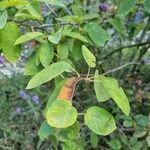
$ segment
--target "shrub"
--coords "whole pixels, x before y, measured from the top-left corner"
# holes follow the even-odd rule
[[[143,56],[146,52],[150,43],[147,39],[143,36],[148,29],[149,17],[148,18],[150,4],[149,0],[141,1],[136,0],[118,1],[111,0],[107,3],[102,3],[78,0],[74,1],[47,0],[34,0],[30,1],[24,0],[12,0],[10,1],[4,1],[0,2],[0,49],[6,59],[12,63],[16,63],[21,58],[21,50],[25,43],[29,43],[33,49],[32,53],[29,57],[26,63],[24,74],[32,77],[27,86],[27,89],[32,89],[42,85],[55,84],[54,89],[48,99],[44,114],[45,120],[39,130],[38,135],[42,141],[49,136],[63,142],[62,148],[67,149],[83,149],[83,145],[78,143],[80,132],[80,124],[84,124],[93,132],[91,136],[95,139],[95,134],[105,136],[116,130],[116,124],[112,114],[114,112],[109,112],[103,108],[103,105],[99,106],[99,103],[103,103],[113,100],[124,114],[128,116],[130,112],[129,102],[125,93],[116,79],[106,76],[132,64],[133,66],[132,71],[135,72]],[[97,106],[87,106],[85,110],[77,110],[74,104],[74,100],[75,88],[79,82],[82,84],[93,84],[96,98],[98,102]],[[126,51],[130,57],[134,57],[131,49],[138,48],[141,50],[136,61],[129,61],[118,67],[112,69],[115,65],[116,61],[112,61],[112,56],[119,52],[126,56]],[[105,63],[110,66],[111,70],[105,69]],[[109,145],[116,143],[120,146],[118,141],[113,140]],[[33,97],[33,101],[38,102],[38,97]],[[143,28],[143,33],[139,36],[138,34]],[[58,142],[53,142],[55,148]],[[22,111],[18,107],[17,112]],[[114,57],[118,62],[120,59]],[[84,121],[80,118],[84,116]],[[83,92],[87,89],[82,89]]]

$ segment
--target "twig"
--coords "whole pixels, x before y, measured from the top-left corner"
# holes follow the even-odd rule
[[[70,15],[72,16],[73,15],[67,7],[63,1],[61,2],[64,4],[66,12]]]
[[[78,71],[72,68],[70,69],[72,70],[76,73],[79,78],[80,76],[80,75]]]
[[[45,2],[44,1],[45,4],[49,9],[56,18],[57,16],[57,15],[49,5]]]
[[[57,23],[55,24],[45,24],[37,26],[28,24],[24,22],[16,21],[15,19],[14,23],[15,22],[20,25],[31,28],[32,25],[32,28],[39,29],[48,28],[49,27],[53,27],[57,25]],[[58,24],[63,26],[66,25],[72,25],[70,26],[75,25],[76,25],[76,24],[65,22],[61,22],[63,23],[58,23]],[[12,21],[11,19],[8,20]]]
[[[121,124],[117,123],[118,126],[120,130],[130,132],[137,130],[134,128],[124,128]]]
[[[150,44],[148,47],[144,48],[140,51],[139,58],[138,56],[137,62],[140,62],[143,57],[148,50],[150,46]],[[137,64],[136,64],[132,67],[134,68],[130,71],[133,73],[135,72],[137,68]]]
[[[148,27],[149,27],[149,23],[150,19],[148,16],[147,22],[144,29],[143,30],[141,34],[141,37],[139,41],[141,42],[142,41]]]
[[[88,67],[88,72],[86,78],[87,79],[88,79],[90,72],[90,67]]]
[[[137,47],[145,45],[150,44],[150,41],[145,41],[147,42],[132,44],[134,45],[129,45],[118,48],[115,50],[111,52],[104,57],[103,56],[103,60],[106,59],[115,53],[122,50],[122,49],[127,48]]]
[[[108,71],[102,74],[102,75],[106,75],[110,73],[112,73],[121,69],[129,65],[137,64],[141,64],[140,63],[134,62],[130,62],[128,63],[127,63],[123,65]]]

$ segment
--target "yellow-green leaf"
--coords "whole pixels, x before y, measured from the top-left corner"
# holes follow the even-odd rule
[[[76,110],[68,100],[58,100],[54,101],[48,109],[46,113],[46,119],[49,125],[56,128],[65,128],[70,126],[74,124],[77,118],[77,112]]]
[[[60,59],[64,59],[68,57],[69,53],[69,49],[67,44],[69,43],[60,43],[57,47],[57,54]]]
[[[110,97],[111,98],[108,92],[104,87],[101,80],[100,81],[100,77],[98,75],[98,71],[95,72],[94,81],[94,88],[96,95],[98,101],[101,102],[107,101]]]
[[[108,42],[110,39],[110,35],[106,32],[108,31],[106,31],[98,24],[94,22],[92,22],[88,23],[85,27],[85,30],[88,34],[91,39],[96,45],[100,46],[104,46],[107,40]]]
[[[51,5],[59,7],[65,7],[64,3],[60,0],[38,0],[44,2]]]
[[[0,29],[2,29],[5,25],[7,21],[7,17],[8,17],[6,9],[2,9],[4,10],[0,10]]]
[[[86,38],[80,34],[76,32],[75,32],[65,31],[67,32],[63,32],[63,35],[77,39],[83,42],[87,42],[86,43],[88,42]]]
[[[25,67],[24,75],[34,75],[38,73],[41,69],[41,67],[37,66],[36,63],[36,56],[35,55],[31,57],[27,60]]]
[[[33,17],[38,19],[41,20],[42,20],[42,17],[40,13],[30,4],[26,6],[26,8]]]
[[[120,6],[118,10],[118,15],[123,15],[124,16],[128,14],[134,6],[136,1],[134,0],[127,0],[123,1],[120,5]]]
[[[11,7],[21,5],[25,5],[29,4],[29,2],[24,0],[8,0],[0,2],[0,7],[6,7],[4,8]]]
[[[62,34],[62,29],[59,30],[59,31],[52,35],[49,35],[48,38],[49,41],[55,44],[58,44],[61,38]]]
[[[16,62],[19,58],[21,53],[21,49],[20,46],[16,45],[14,45],[14,44],[16,40],[20,35],[20,32],[18,27],[16,23],[14,22],[8,22],[5,26],[0,32],[1,38],[0,44],[2,48],[4,55],[10,62],[15,63],[16,63]]]
[[[40,53],[40,61],[43,66],[46,67],[49,65],[52,60],[54,56],[54,53],[52,45],[48,42],[47,42],[43,44],[39,47]]]
[[[101,81],[105,89],[118,106],[126,115],[129,115],[130,109],[128,98],[127,98],[125,93],[124,92],[121,87],[119,87],[117,80],[114,79],[110,77],[100,76],[99,77],[99,78]]]
[[[104,109],[101,108],[97,106],[92,106],[94,107],[90,107],[87,111],[84,116],[84,121],[87,126],[94,132],[99,135],[107,135],[114,131],[116,128],[115,122],[113,116],[108,112]]]
[[[67,70],[72,68],[72,67],[69,63],[65,62],[56,62],[58,63],[53,63],[53,64],[48,66],[44,69],[42,70],[34,76],[33,77],[29,82],[27,86],[27,89],[30,89],[38,86],[42,84],[51,80],[61,74],[65,71],[67,71]]]
[[[21,36],[15,41],[15,45],[17,45],[31,40],[43,35],[41,32],[29,32]]]
[[[84,57],[85,60],[89,66],[89,67],[93,67],[92,68],[96,66],[96,62],[95,64],[96,60],[96,58],[95,57],[85,45],[83,45],[82,48],[82,53]]]

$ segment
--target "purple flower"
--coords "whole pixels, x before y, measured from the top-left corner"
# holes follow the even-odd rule
[[[32,101],[36,104],[39,104],[39,96],[35,95],[32,97]]]
[[[0,64],[4,64],[4,58],[1,54],[0,57]]]
[[[134,21],[136,22],[140,22],[142,18],[143,14],[141,11],[138,11],[135,15]]]
[[[145,64],[149,63],[147,59],[146,58],[142,58],[140,63],[144,65]]]
[[[21,90],[19,93],[20,97],[25,100],[28,99],[29,96],[27,94],[24,90]]]
[[[99,10],[103,11],[107,11],[109,8],[110,6],[111,5],[105,2],[104,3],[100,3],[99,6]]]
[[[15,112],[18,114],[20,114],[22,110],[21,107],[16,107]]]

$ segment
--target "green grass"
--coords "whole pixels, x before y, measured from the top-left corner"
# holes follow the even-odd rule
[[[39,139],[37,135],[38,130],[41,124],[43,119],[42,110],[43,110],[42,106],[44,105],[45,101],[44,97],[45,97],[44,93],[41,94],[38,90],[32,91],[27,91],[27,93],[30,97],[26,100],[22,99],[19,94],[19,90],[25,90],[26,80],[22,75],[17,75],[10,79],[6,77],[0,80],[0,132],[0,149],[9,150],[19,150],[23,149],[32,150],[37,149],[38,143],[39,143]],[[40,97],[40,101],[39,105],[38,105],[33,102],[32,102],[31,98],[34,95],[39,95]],[[17,106],[21,108],[21,113],[17,113],[16,110]]]

